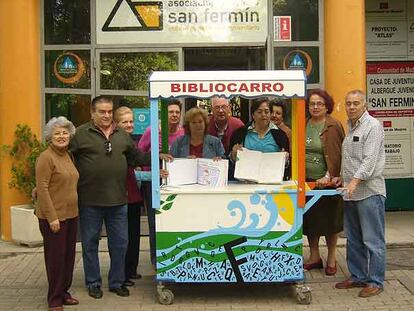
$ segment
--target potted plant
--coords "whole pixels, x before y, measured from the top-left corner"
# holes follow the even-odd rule
[[[11,207],[11,224],[12,238],[15,242],[30,246],[38,245],[42,243],[42,237],[39,230],[37,218],[34,214],[34,207],[32,199],[32,191],[36,184],[35,177],[35,166],[36,160],[42,151],[46,149],[46,144],[41,142],[33,132],[29,126],[25,124],[18,124],[14,134],[14,140],[12,145],[3,145],[2,149],[3,156],[10,156],[12,161],[11,168],[11,179],[8,187],[17,189],[20,193],[24,195],[31,204],[18,205]]]

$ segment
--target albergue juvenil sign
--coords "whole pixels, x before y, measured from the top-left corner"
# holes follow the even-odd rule
[[[206,43],[211,44],[239,43],[265,44],[267,32],[267,0],[165,0],[161,1],[123,0],[96,0],[97,44],[147,44],[167,43],[188,44]]]

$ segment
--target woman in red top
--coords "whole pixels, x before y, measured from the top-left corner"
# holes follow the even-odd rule
[[[193,108],[185,113],[185,123],[184,127],[185,131],[185,135],[177,138],[171,146],[170,153],[173,157],[180,158],[192,157],[193,158],[214,158],[212,159],[224,158],[224,148],[219,138],[207,134],[208,124],[209,121],[207,111],[200,108]]]

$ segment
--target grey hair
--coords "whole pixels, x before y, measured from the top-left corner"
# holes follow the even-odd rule
[[[346,98],[350,95],[356,95],[360,97],[361,97],[363,104],[366,105],[367,103],[365,91],[364,93],[362,90],[356,89],[354,90],[352,90],[347,93],[345,97]]]
[[[60,127],[66,128],[69,131],[71,139],[74,135],[76,130],[75,127],[72,122],[67,119],[67,118],[63,116],[58,116],[60,117],[54,117],[50,119],[47,123],[45,127],[44,135],[47,142],[50,142],[52,137],[53,131],[55,128]]]

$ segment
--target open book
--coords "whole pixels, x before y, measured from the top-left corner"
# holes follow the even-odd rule
[[[235,172],[234,177],[237,179],[266,184],[279,184],[283,182],[283,179],[287,154],[286,152],[278,152],[264,153],[259,151],[255,151],[244,148],[237,152],[237,160],[235,166]]]
[[[174,186],[192,184],[198,184],[216,187],[226,185],[228,180],[228,160],[213,161],[212,159],[196,158],[198,159],[175,158],[174,161],[166,163],[166,168],[169,173],[167,180],[167,185]]]

